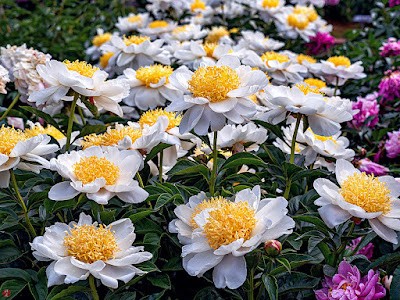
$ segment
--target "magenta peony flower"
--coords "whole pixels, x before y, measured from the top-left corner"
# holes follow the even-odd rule
[[[395,5],[400,5],[400,0],[389,0],[389,6],[392,7],[397,6]]]
[[[364,247],[356,252],[356,255],[361,254],[359,255],[364,255],[369,259],[371,259],[373,254],[374,245],[371,242]],[[346,247],[346,249],[349,248],[353,251],[361,241],[362,237],[359,237],[359,238],[352,240],[351,245]]]
[[[353,116],[353,120],[351,122],[355,128],[359,128],[363,126],[366,119],[371,116],[376,116],[371,120],[364,125],[371,128],[376,125],[379,119],[378,114],[379,116],[379,106],[376,99],[379,95],[377,91],[371,94],[368,94],[365,98],[357,97],[357,102],[353,102],[352,107],[353,110],[359,110],[359,112]]]
[[[325,4],[328,5],[334,6],[338,4],[340,1],[341,0],[325,0]]]
[[[385,103],[387,101],[392,101],[396,98],[400,98],[400,71],[398,70],[387,70],[385,73],[385,77],[383,78],[382,79],[379,85],[379,95],[383,96],[382,100],[386,100],[381,102]]]
[[[304,45],[308,48],[308,53],[312,55],[317,55],[321,53],[326,52],[331,46],[335,44],[335,38],[328,33],[326,33],[318,32],[314,37],[310,37],[310,42]]]
[[[400,55],[400,41],[398,41],[394,38],[392,37],[388,39],[386,43],[383,43],[383,46],[378,49],[381,51],[380,54],[383,57],[396,56]]]
[[[393,158],[397,157],[400,153],[400,130],[396,131],[391,132],[393,133],[388,133],[389,137],[389,139],[385,142],[385,146],[387,155],[387,157],[392,158]]]
[[[316,300],[331,300],[335,299],[342,300],[354,300],[358,299],[363,300],[369,300],[380,299],[386,295],[386,290],[379,282],[379,271],[375,272],[374,270],[369,270],[367,275],[361,278],[360,272],[356,266],[353,267],[345,260],[339,264],[338,273],[333,276],[333,278],[328,277],[327,276],[323,282],[323,289],[315,291]]]
[[[357,164],[358,167],[361,172],[364,172],[369,175],[369,174],[373,174],[376,176],[381,176],[387,174],[388,171],[389,173],[389,169],[379,164],[374,162],[367,158],[365,158],[358,161]]]

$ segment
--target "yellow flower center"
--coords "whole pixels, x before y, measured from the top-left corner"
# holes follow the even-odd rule
[[[323,81],[318,79],[312,78],[307,78],[309,79],[305,79],[304,82],[305,83],[310,86],[313,86],[319,89],[327,87],[326,83]]]
[[[66,249],[66,255],[75,257],[78,260],[85,263],[92,263],[99,260],[106,261],[114,258],[114,254],[120,250],[117,244],[115,235],[111,230],[100,224],[98,228],[93,225],[85,225],[87,224],[81,226],[75,225],[71,232],[64,237],[63,244]]]
[[[248,206],[247,202],[239,202],[237,203],[229,201],[221,197],[217,198],[211,198],[210,203],[205,205],[213,209],[209,211],[209,216],[206,223],[203,228],[208,244],[215,250],[224,245],[227,245],[243,237],[244,241],[250,239],[253,230],[256,225],[257,221],[254,209]]]
[[[220,208],[224,205],[227,200],[220,196],[218,197],[213,197],[209,200],[206,200],[198,204],[194,210],[192,214],[190,222],[192,227],[195,228],[199,228],[194,218],[205,209],[213,209]],[[198,155],[200,155],[204,154],[202,151],[201,154]],[[197,148],[199,152],[201,150]]]
[[[136,74],[136,78],[141,81],[145,83],[146,87],[151,87],[150,84],[157,84],[164,76],[166,79],[166,84],[168,81],[168,77],[173,73],[173,69],[169,66],[165,66],[158,64],[156,64],[151,66],[145,67],[141,67],[137,70]]]
[[[346,68],[350,66],[351,64],[350,59],[344,56],[334,56],[329,58],[328,57],[327,61],[332,63],[336,66],[346,66]]]
[[[207,58],[208,57],[213,57],[214,50],[220,45],[217,43],[205,42],[203,45],[203,49],[205,50]]]
[[[17,144],[18,142],[27,140],[28,138],[24,132],[20,130],[16,129],[12,127],[7,127],[3,124],[0,130],[0,153],[5,155],[9,155]]]
[[[293,13],[294,14],[290,14],[287,18],[288,24],[292,27],[300,29],[298,30],[303,30],[308,26],[309,22],[308,17],[305,15],[301,14],[297,14]]]
[[[254,94],[246,97],[248,98],[253,102],[257,104],[258,104],[257,96]]]
[[[91,156],[89,157],[81,158],[81,160],[73,165],[74,173],[79,181],[80,181],[84,184],[90,183],[94,181],[98,178],[104,178],[106,181],[106,185],[114,185],[116,182],[120,174],[119,167],[105,158],[99,158],[95,156]]]
[[[268,63],[270,61],[276,60],[280,63],[287,62],[289,61],[289,57],[285,55],[277,53],[273,51],[271,51],[264,53],[261,57],[261,59],[265,62],[267,66],[269,66]]]
[[[228,36],[230,35],[229,32],[226,27],[220,26],[222,27],[212,27],[211,31],[209,31],[207,36],[206,39],[207,42],[217,43],[223,36]]]
[[[129,17],[127,19],[128,22],[133,23],[142,22],[142,20],[141,16],[137,15]]]
[[[362,208],[367,212],[383,212],[384,215],[391,211],[391,205],[392,201],[390,197],[390,191],[385,183],[379,181],[378,178],[374,178],[374,175],[366,175],[365,172],[359,174],[355,173],[349,176],[341,186],[340,194],[342,195],[346,202],[356,205]]]
[[[296,6],[293,11],[294,14],[302,14],[307,16],[309,22],[314,22],[318,17],[318,15],[315,9],[310,7],[302,6]]]
[[[168,112],[163,109],[159,108],[158,108],[154,110],[150,110],[144,113],[143,113],[138,122],[142,127],[146,124],[150,126],[152,126],[156,123],[159,116],[166,116],[169,120],[169,124],[167,128],[167,130],[171,129],[175,127],[179,126],[180,122],[182,118],[182,114],[177,116],[175,112]]]
[[[317,88],[312,87],[308,85],[300,84],[298,84],[294,85],[298,88],[306,95],[310,93],[322,94],[323,96],[323,92],[322,92]]]
[[[103,44],[111,39],[112,35],[111,33],[103,33],[105,34],[97,35],[93,38],[92,43],[94,46],[99,47]]]
[[[147,26],[150,28],[155,28],[166,27],[168,26],[168,22],[164,21],[157,20],[152,22]]]
[[[184,26],[180,26],[173,30],[172,33],[174,34],[178,34],[180,33],[189,31],[191,28],[191,26],[189,25],[182,25]]]
[[[92,78],[94,74],[99,68],[93,66],[84,61],[81,61],[77,60],[73,62],[71,62],[68,60],[64,60],[63,62],[69,70],[74,71],[78,73],[83,76],[87,77]]]
[[[112,52],[106,52],[100,57],[99,61],[100,65],[102,68],[106,68],[108,65],[109,59],[115,54]]]
[[[263,8],[273,8],[278,7],[279,3],[279,0],[264,0],[262,3]]]
[[[197,70],[193,75],[188,84],[188,90],[192,93],[194,97],[202,97],[207,99],[211,102],[218,102],[222,101],[226,99],[229,92],[236,89],[240,86],[240,80],[239,76],[236,71],[235,71],[228,66],[223,66],[219,67],[213,66],[207,67],[202,67]]]
[[[301,65],[304,60],[305,60],[311,63],[316,63],[316,59],[315,59],[311,56],[306,55],[302,54],[300,54],[297,56],[297,60]]]
[[[25,132],[28,138],[30,138],[36,136],[40,134],[46,134],[52,137],[57,140],[59,140],[65,138],[65,135],[58,130],[58,129],[51,125],[47,125],[47,126],[45,129],[42,125],[38,124],[34,124],[36,125],[30,129],[25,129]]]
[[[337,147],[337,142],[332,136],[326,137],[328,136],[324,136],[316,135],[311,129],[311,128],[306,129],[313,134],[315,139],[318,140],[319,140],[324,142],[329,140],[333,142]]]
[[[110,129],[106,132],[102,134],[96,135],[97,134],[92,134],[85,136],[83,141],[81,142],[83,149],[93,146],[113,146],[118,145],[118,142],[122,141],[126,136],[130,137],[133,143],[140,137],[142,136],[142,130],[134,128],[130,126],[126,126],[120,129]]]
[[[191,4],[191,10],[193,13],[196,9],[205,10],[206,8],[206,4],[200,0],[195,0],[195,2]]]
[[[124,36],[123,39],[123,40],[127,47],[128,46],[132,44],[134,44],[138,45],[146,41],[150,41],[150,38],[146,36],[139,36],[133,35],[128,37]]]

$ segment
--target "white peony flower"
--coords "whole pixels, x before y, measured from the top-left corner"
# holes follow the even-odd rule
[[[135,175],[143,165],[143,159],[139,153],[131,151],[120,151],[115,147],[104,147],[94,146],[80,151],[73,151],[68,154],[62,154],[50,161],[51,169],[58,172],[61,176],[67,180],[54,185],[49,192],[49,198],[56,201],[70,200],[81,193],[85,193],[88,198],[100,204],[107,204],[112,197],[116,196],[123,201],[129,203],[139,203],[145,201],[149,194],[139,186],[137,181],[133,179]]]
[[[160,20],[156,20],[152,22],[151,22],[145,27],[139,28],[138,30],[141,34],[149,37],[152,39],[154,39],[158,37],[162,37],[166,34],[170,33],[175,29],[177,28],[177,23],[175,22]]]
[[[178,233],[178,238],[182,245],[183,268],[192,276],[201,276],[207,271],[213,268],[213,280],[216,287],[235,289],[239,287],[245,282],[247,275],[246,261],[244,256],[258,247],[261,243],[271,239],[276,239],[286,234],[290,234],[295,223],[287,214],[287,201],[282,197],[265,199],[261,199],[260,187],[256,186],[252,190],[246,189],[241,191],[236,194],[234,201],[230,201],[222,197],[208,198],[204,192],[190,198],[187,204],[178,206],[174,212],[178,218],[169,223],[169,232]]]
[[[274,51],[278,50],[284,46],[284,43],[265,36],[262,32],[256,31],[242,31],[242,37],[239,41],[237,46],[237,50],[244,49],[251,50],[255,52],[259,55],[268,51]]]
[[[335,91],[335,89],[333,88],[327,87],[326,83],[323,81],[319,79],[313,78],[307,78],[301,83],[299,84],[307,85],[311,87],[312,88],[316,88],[316,89],[329,97],[332,97]],[[338,90],[336,90],[336,94],[339,95],[340,95],[340,91]]]
[[[315,5],[315,6],[320,8],[324,6],[325,4],[325,0],[291,0],[292,5],[293,4],[302,5],[310,4]]]
[[[272,19],[276,18],[277,14],[284,8],[285,4],[285,0],[256,0],[251,3],[256,10],[258,10],[260,16],[263,21],[267,22],[271,20]]]
[[[172,32],[164,35],[164,38],[169,41],[173,41],[173,40],[181,42],[194,40],[198,40],[204,38],[207,34],[207,30],[203,29],[201,25],[191,24],[186,24],[188,25],[183,25],[175,28]]]
[[[8,70],[4,68],[4,67],[0,65],[0,93],[5,94],[7,94],[7,89],[6,91],[5,87],[8,82],[10,82],[9,74]]]
[[[172,102],[167,108],[168,111],[176,111],[180,112],[187,110],[182,118],[179,129],[181,133],[187,132],[193,129],[197,134],[202,135],[207,134],[210,127],[212,132],[223,128],[227,119],[232,122],[238,124],[244,122],[245,118],[252,116],[256,113],[256,104],[246,97],[252,95],[262,89],[268,84],[268,80],[265,74],[259,70],[253,70],[249,67],[240,64],[240,60],[236,56],[225,55],[216,63],[205,64],[193,73],[184,67],[177,70],[169,77],[171,84],[185,93],[184,98]]]
[[[118,17],[118,21],[115,26],[123,33],[127,33],[129,32],[136,31],[140,28],[147,25],[149,17],[149,13],[143,13],[137,14],[131,13],[126,17]]]
[[[207,36],[205,39],[206,42],[215,43],[229,44],[233,44],[235,42],[230,38],[230,34],[227,28],[223,26],[219,26],[221,27],[212,27],[212,28],[208,30]]]
[[[143,275],[145,272],[133,266],[134,265],[152,259],[152,254],[144,250],[143,246],[138,247],[132,246],[136,236],[133,225],[131,220],[127,218],[121,219],[106,226],[93,222],[91,217],[81,212],[78,223],[72,222],[68,224],[58,222],[51,226],[46,228],[43,236],[36,237],[30,244],[35,258],[40,261],[53,261],[46,269],[48,287],[55,285],[72,284],[82,280],[86,280],[90,274],[100,280],[104,285],[114,289],[118,288],[118,279],[128,283],[136,275]]]
[[[91,60],[95,60],[99,59],[102,55],[102,51],[100,49],[101,46],[109,42],[112,36],[112,34],[108,32],[104,32],[104,30],[98,27],[97,31],[97,35],[93,38],[92,42],[92,46],[85,50],[85,53],[89,56]]]
[[[362,173],[349,162],[341,159],[336,162],[336,178],[340,187],[327,179],[319,178],[314,183],[314,188],[321,197],[314,202],[317,205],[322,207],[317,210],[325,223],[331,228],[343,223],[353,217],[368,220],[370,225],[375,232],[383,239],[394,244],[398,244],[398,239],[396,231],[400,231],[400,184],[392,176],[386,176],[376,177]]]

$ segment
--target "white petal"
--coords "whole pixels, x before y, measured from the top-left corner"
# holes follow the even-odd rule
[[[213,250],[209,250],[209,251],[198,253],[192,256],[192,255],[185,256],[183,259],[183,266],[190,276],[202,276],[205,272],[209,270],[219,263],[223,258],[223,256],[218,256],[213,254]]]
[[[214,267],[213,274],[213,282],[217,288],[223,288],[227,287],[231,289],[236,289],[243,285],[245,281],[247,276],[247,272],[246,261],[244,256],[239,257],[235,257],[232,255],[226,255],[222,261],[218,265]]]
[[[67,200],[71,199],[80,194],[80,192],[76,190],[71,186],[71,182],[69,181],[66,181],[58,183],[51,188],[48,194],[49,199],[56,201],[60,201]]]
[[[352,217],[352,215],[348,212],[340,208],[339,206],[331,204],[328,204],[318,209],[318,211],[321,217],[326,224],[329,228],[332,228],[346,221]]]
[[[377,234],[379,236],[383,239],[394,244],[397,244],[398,242],[397,236],[396,232],[392,229],[389,228],[380,222],[379,219],[370,219],[369,222],[372,228]]]

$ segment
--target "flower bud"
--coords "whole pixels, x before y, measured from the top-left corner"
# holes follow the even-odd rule
[[[279,241],[275,240],[269,240],[264,243],[264,248],[268,256],[274,257],[279,255],[282,249],[282,245]]]
[[[393,279],[393,275],[388,276],[387,274],[383,279],[383,285],[384,285],[386,289],[390,291],[390,286]]]
[[[362,221],[362,219],[356,217],[352,217],[351,220],[352,221],[357,225],[360,225]]]

